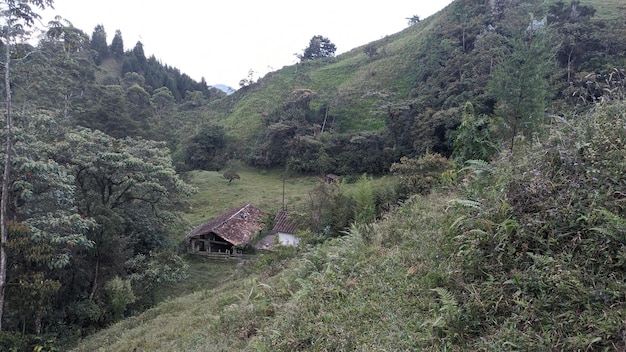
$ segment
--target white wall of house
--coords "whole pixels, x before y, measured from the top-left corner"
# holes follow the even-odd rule
[[[276,235],[278,235],[278,240],[280,244],[280,245],[287,246],[297,246],[300,240],[300,239],[295,236],[292,234],[284,233],[280,232]]]

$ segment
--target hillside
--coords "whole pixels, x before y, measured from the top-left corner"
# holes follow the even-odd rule
[[[291,167],[303,172],[284,159],[260,161],[254,157],[255,149],[273,150],[266,140],[274,138],[272,125],[278,122],[285,124],[287,119],[275,117],[287,114],[284,102],[294,101],[293,92],[308,90],[314,94],[306,103],[306,128],[280,138],[285,139],[315,136],[324,143],[328,154],[338,161],[345,157],[331,145],[341,144],[345,148],[350,148],[350,143],[344,141],[366,131],[380,133],[380,137],[364,137],[393,150],[391,157],[397,161],[403,155],[416,156],[428,149],[448,155],[451,151],[454,130],[460,122],[459,108],[470,100],[480,113],[493,114],[496,98],[488,86],[493,68],[501,58],[509,33],[527,27],[531,14],[535,18],[549,17],[550,7],[558,2],[525,2],[524,6],[515,1],[458,1],[454,2],[435,16],[430,17],[400,32],[352,50],[335,58],[307,61],[273,72],[222,101],[215,102],[204,115],[223,126],[228,134],[247,147],[238,153],[259,166],[268,165]],[[561,47],[557,71],[551,78],[554,89],[548,99],[550,108],[559,110],[566,103],[570,109],[573,102],[568,100],[566,70],[603,73],[623,65],[623,45],[615,42],[624,31],[624,24],[618,20],[626,13],[625,5],[618,1],[581,1],[579,6],[593,6],[597,13],[586,24],[581,20],[567,29],[555,20],[552,47]],[[294,142],[301,149],[314,154],[319,145]],[[357,173],[367,171],[365,165],[356,164],[342,172]],[[560,57],[571,48],[569,67],[566,59]],[[573,82],[575,88],[585,82]],[[586,46],[587,54],[579,51]],[[340,169],[339,161],[333,168]],[[603,60],[592,59],[601,56]]]
[[[276,170],[317,174],[330,171],[347,174],[394,172],[399,182],[368,182],[364,175],[353,185],[339,185],[323,225],[302,234],[311,245],[256,255],[255,259],[231,266],[217,266],[223,275],[205,286],[185,282],[197,292],[178,296],[83,339],[74,351],[350,351],[354,350],[471,351],[624,351],[626,293],[626,181],[626,139],[624,54],[626,50],[626,6],[620,1],[589,0],[565,4],[554,1],[456,1],[439,13],[396,34],[336,57],[304,62],[276,71],[228,96],[201,106],[193,118],[222,127],[231,145],[225,148],[261,170],[270,170],[269,187],[277,187]],[[230,191],[209,200],[212,188],[202,184],[220,178],[214,171],[194,171],[190,175],[193,184],[207,190],[192,201],[195,207],[191,217],[198,221],[219,202],[234,202]],[[233,193],[250,192],[250,198],[259,192],[243,187],[232,188]],[[260,198],[256,201],[275,207],[276,198]],[[302,191],[311,183],[294,181],[293,188]],[[366,216],[369,205],[376,209],[375,221]],[[350,221],[333,227],[340,216]],[[319,187],[309,194],[324,194],[325,188]],[[550,32],[541,32],[543,17]],[[202,262],[202,270],[211,271],[211,265]],[[203,277],[201,271],[193,270],[193,278]]]
[[[623,103],[600,106],[588,113],[568,116],[548,129],[551,137],[516,150],[514,155],[503,155],[491,164],[477,162],[457,174],[459,182],[446,178],[427,196],[414,196],[373,224],[354,224],[345,236],[314,247],[263,254],[254,261],[239,265],[221,285],[169,300],[144,313],[125,320],[84,340],[74,351],[115,351],[136,349],[140,351],[239,351],[380,350],[382,346],[393,346],[393,350],[446,351],[517,351],[521,350],[620,351],[626,347],[623,337],[626,235],[624,166],[626,116]],[[588,145],[581,153],[576,143]]]

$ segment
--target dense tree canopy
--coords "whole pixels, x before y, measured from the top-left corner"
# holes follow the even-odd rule
[[[76,336],[124,317],[131,310],[148,306],[156,281],[184,277],[180,257],[168,252],[175,229],[179,235],[185,227],[177,213],[190,190],[175,173],[194,169],[220,170],[229,181],[237,178],[236,170],[227,167],[234,157],[260,168],[283,168],[294,173],[322,175],[335,172],[353,180],[367,172],[367,175],[383,175],[392,167],[401,183],[397,190],[403,198],[415,192],[426,193],[442,173],[453,167],[445,158],[452,155],[459,165],[474,158],[486,161],[496,154],[504,136],[508,144],[521,133],[535,137],[550,112],[572,103],[581,106],[623,98],[626,89],[625,71],[617,66],[623,62],[625,28],[623,23],[594,20],[595,10],[576,1],[545,6],[514,0],[506,2],[457,2],[449,7],[447,17],[431,26],[431,20],[417,21],[405,32],[426,33],[414,42],[405,33],[397,36],[412,44],[410,51],[390,37],[348,54],[349,60],[315,60],[335,56],[336,47],[329,39],[316,34],[298,58],[304,63],[257,80],[229,97],[208,86],[204,78],[198,82],[178,69],[146,56],[140,41],[130,50],[125,50],[120,30],[107,46],[107,34],[103,26],[96,26],[91,37],[69,24],[54,23],[38,43],[15,41],[26,37],[28,26],[37,16],[26,4],[34,8],[51,5],[51,1],[7,1],[3,19],[18,19],[21,26],[7,28],[0,53],[5,74],[9,74],[2,91],[5,95],[6,118],[17,117],[15,126],[7,124],[2,137],[7,137],[4,167],[5,238],[1,247],[7,251],[7,279],[3,283],[10,307],[1,321],[8,330],[39,333],[56,329],[76,329]],[[355,194],[335,192],[331,185],[318,188],[319,193],[311,196],[311,222],[314,230],[337,235],[354,221],[372,221],[382,208],[382,197],[372,192],[368,176],[362,176]],[[238,126],[250,122],[253,137],[240,137]],[[560,91],[558,104],[549,106],[554,91]]]

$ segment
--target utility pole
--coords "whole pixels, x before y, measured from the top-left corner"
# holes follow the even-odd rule
[[[284,211],[286,210],[285,199],[285,178],[283,174],[282,181],[282,210]]]

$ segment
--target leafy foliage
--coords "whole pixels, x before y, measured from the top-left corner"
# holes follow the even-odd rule
[[[304,49],[303,53],[297,56],[302,62],[312,60],[329,57],[334,57],[336,50],[336,46],[327,38],[320,35],[314,35],[311,39],[308,47]]]
[[[99,132],[85,129],[69,130],[50,152],[70,167],[76,181],[78,210],[81,215],[95,219],[99,225],[86,234],[94,245],[92,249],[76,252],[74,263],[63,280],[74,280],[79,276],[83,281],[79,284],[64,281],[63,294],[66,298],[77,302],[85,295],[93,299],[106,293],[99,294],[100,282],[105,283],[117,275],[125,281],[124,273],[142,274],[138,265],[128,268],[126,262],[133,258],[153,252],[157,253],[168,247],[170,233],[181,220],[176,210],[183,196],[193,190],[179,179],[172,166],[168,151],[161,142],[129,139],[119,140]],[[121,317],[119,308],[105,306],[101,308],[104,316],[96,320],[102,323],[107,323]],[[143,299],[159,286],[135,286]],[[110,308],[115,310],[113,316],[106,312]],[[159,266],[155,263],[150,265],[153,269]],[[114,305],[118,303],[104,300]],[[175,254],[169,254],[173,259]]]
[[[406,196],[417,193],[420,194],[427,194],[438,183],[441,176],[445,171],[452,169],[452,163],[446,158],[436,153],[429,153],[417,159],[413,159],[405,157],[401,158],[400,163],[394,163],[391,167],[390,172],[400,177],[399,189],[398,193],[406,197]]]
[[[514,148],[512,139],[521,133],[528,137],[537,132],[544,118],[546,106],[550,96],[550,77],[555,68],[555,54],[551,48],[553,44],[548,29],[541,25],[542,22],[531,22],[530,26],[523,31],[516,29],[512,37],[508,38],[507,49],[503,53],[494,69],[493,78],[490,82],[490,92],[497,98],[496,113],[504,119],[511,139],[511,148]]]
[[[115,58],[120,59],[123,57],[125,48],[121,31],[117,29],[111,43],[109,50],[110,52]]]
[[[201,127],[196,135],[191,138],[187,146],[185,163],[190,169],[211,170],[219,170],[225,165],[225,150],[227,138],[222,127],[215,125],[206,125]]]
[[[90,45],[91,49],[95,51],[97,55],[94,61],[96,65],[100,65],[104,59],[108,58],[110,54],[109,49],[107,42],[107,35],[105,29],[103,25],[97,25],[94,29],[91,38]]]
[[[370,180],[367,176],[367,174],[363,174],[357,181],[357,186],[354,192],[354,198],[355,202],[354,211],[354,218],[356,223],[370,223],[374,221],[376,217],[376,208],[373,188]]]
[[[620,103],[613,106],[599,107],[586,115],[557,123],[548,139],[526,151],[526,157],[509,166],[502,165],[496,174],[482,176],[491,180],[480,186],[482,197],[480,210],[459,210],[459,219],[450,227],[449,242],[463,276],[455,276],[451,286],[456,298],[463,297],[460,314],[473,319],[453,333],[476,342],[475,348],[485,348],[485,344],[508,339],[518,348],[557,348],[571,350],[590,348],[598,350],[622,346],[623,316],[614,308],[624,306],[623,291],[623,263],[621,251],[626,244],[623,235],[624,214],[623,197],[625,184],[620,180],[624,170],[624,107]],[[524,332],[513,338],[512,331],[518,329]],[[504,194],[497,191],[503,187],[507,190]],[[480,341],[473,336],[482,336]]]
[[[461,124],[457,130],[457,135],[454,144],[454,149],[452,154],[452,158],[459,166],[469,160],[483,160],[488,161],[496,154],[498,150],[495,139],[491,135],[489,120],[487,116],[476,117],[474,111],[473,105],[468,102],[465,106]]]

